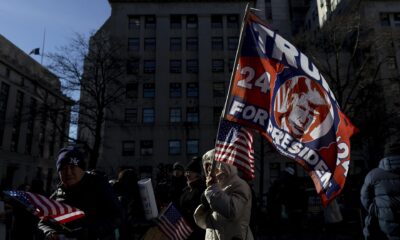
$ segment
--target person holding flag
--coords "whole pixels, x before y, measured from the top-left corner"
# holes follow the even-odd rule
[[[205,240],[229,240],[233,239],[254,240],[253,235],[249,226],[252,200],[252,195],[249,185],[242,179],[238,176],[238,172],[236,167],[230,164],[223,162],[217,162],[215,172],[209,170],[217,152],[213,149],[203,155],[203,165],[207,178],[206,183],[207,187],[202,198],[202,202],[195,211],[194,216],[195,221],[198,226],[206,230]]]
[[[78,148],[70,146],[59,151],[56,166],[61,182],[50,198],[80,209],[85,212],[85,217],[76,220],[64,225],[53,221],[47,221],[44,219],[40,221],[38,227],[46,235],[46,239],[61,239],[63,235],[77,239],[86,239],[90,240],[105,239],[110,240],[115,239],[115,232],[121,221],[122,209],[115,194],[110,185],[103,176],[90,172],[85,172],[85,168],[84,155]]]

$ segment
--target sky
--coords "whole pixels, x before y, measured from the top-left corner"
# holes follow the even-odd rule
[[[42,53],[43,39],[44,41],[44,53],[57,52],[57,47],[66,46],[74,36],[74,33],[79,33],[87,36],[101,27],[111,14],[111,8],[107,0],[0,0],[0,34],[6,38],[22,50],[28,53],[35,48],[40,48]],[[38,55],[31,55],[36,61],[41,62],[41,57]],[[47,62],[44,57],[42,64],[46,66]]]
[[[68,45],[76,33],[84,34],[87,37],[93,32],[101,27],[111,14],[111,8],[107,0],[0,0],[0,34],[2,35],[23,51],[29,54],[34,48],[40,48],[40,54],[43,50],[43,41],[44,43],[44,54],[57,52],[57,48]],[[70,133],[71,137],[76,137],[76,126],[71,126]],[[29,55],[40,64],[42,60],[40,55]],[[47,66],[48,62],[44,56],[42,65]],[[70,97],[77,98],[76,95]]]

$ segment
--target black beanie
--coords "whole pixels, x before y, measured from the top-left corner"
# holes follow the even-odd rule
[[[61,167],[67,164],[72,165],[78,166],[79,167],[83,170],[85,170],[85,165],[84,156],[82,152],[76,147],[70,146],[65,148],[64,148],[59,151],[58,154],[57,162],[56,163],[57,171],[60,171]]]
[[[201,159],[198,157],[193,157],[191,161],[186,165],[185,169],[186,171],[190,171],[195,172],[201,174],[202,172],[202,168]]]

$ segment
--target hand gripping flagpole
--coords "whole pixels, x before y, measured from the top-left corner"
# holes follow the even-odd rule
[[[223,109],[221,114],[217,132],[217,136],[220,130],[221,120],[225,117],[227,105],[228,103],[231,95],[230,94],[232,86],[232,83],[234,79],[236,72],[238,61],[239,56],[242,48],[242,44],[244,36],[244,31],[246,26],[249,13],[252,8],[249,7],[250,3],[246,4],[245,12],[243,18],[241,27],[240,32],[237,50],[236,49],[236,54],[234,62],[233,69],[231,74],[229,86],[226,98]],[[215,157],[210,160],[212,161],[211,168],[209,174],[214,173],[216,165]]]

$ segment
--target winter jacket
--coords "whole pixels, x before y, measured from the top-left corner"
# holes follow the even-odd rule
[[[374,232],[370,232],[372,228],[371,223],[375,218],[379,223],[379,229],[390,239],[400,239],[400,155],[384,157],[380,162],[379,167],[370,171],[365,178],[365,182],[361,189],[361,201],[364,207],[368,212],[364,233],[366,237],[374,235]]]
[[[205,191],[205,196],[209,204],[210,209],[205,204],[200,204],[195,211],[194,216],[196,224],[200,227],[206,230],[205,240],[229,240],[234,239],[253,240],[253,236],[249,226],[251,211],[251,207],[252,199],[251,190],[248,184],[237,175],[237,171],[234,166],[222,163],[222,165],[226,170],[227,174],[224,180],[210,186]]]
[[[86,172],[81,181],[74,186],[67,189],[60,185],[58,187],[51,197],[51,198],[77,208],[85,212],[85,217],[81,219],[73,221],[67,224],[67,227],[71,229],[79,229],[73,233],[63,232],[58,226],[46,221],[41,221],[39,224],[39,228],[47,235],[53,233],[63,233],[79,239],[114,239],[116,227],[120,224],[122,210],[117,198],[110,185],[104,177],[90,172]]]
[[[203,240],[205,233],[204,229],[199,228],[195,223],[193,216],[194,211],[200,203],[200,198],[205,189],[205,182],[203,178],[200,178],[190,183],[190,186],[187,186],[183,191],[183,193],[180,199],[179,209],[183,216],[185,220],[189,223],[193,230],[192,234],[188,238],[188,240]]]

